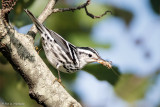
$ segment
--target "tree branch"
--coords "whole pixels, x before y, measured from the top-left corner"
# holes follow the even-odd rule
[[[83,8],[85,8],[85,11],[88,16],[94,19],[96,18],[100,18],[107,14],[107,13],[111,13],[112,15],[112,12],[110,11],[106,11],[102,14],[98,16],[96,16],[88,12],[87,7],[90,3],[91,1],[92,0],[87,0],[86,3],[83,4],[77,7],[71,8],[57,8],[53,9],[52,13],[53,11],[53,13],[62,12],[70,11],[74,12],[75,10],[79,10]]]
[[[96,16],[88,12],[87,7],[85,7],[85,11],[87,15],[94,19],[96,18],[100,18],[107,14],[107,13],[111,13],[112,15],[112,12],[110,11],[106,11],[102,14],[98,16]]]
[[[105,11],[102,15],[96,16],[88,12],[87,7],[90,3],[91,1],[92,0],[87,0],[86,3],[83,4],[79,6],[72,8],[53,8],[55,4],[58,0],[54,1],[56,0],[50,0],[48,4],[45,8],[44,10],[38,18],[38,21],[39,19],[40,23],[43,23],[46,19],[46,18],[52,14],[52,13],[63,12],[70,11],[74,12],[75,10],[79,10],[83,8],[85,8],[85,11],[88,16],[94,19],[96,18],[100,18],[107,14],[107,13],[111,13],[112,15],[112,12],[110,11]],[[36,30],[35,26],[33,26],[30,31],[31,32],[33,33],[29,33],[34,36],[35,36],[36,32],[37,34],[37,28]]]
[[[75,99],[71,97],[69,93],[57,82],[55,77],[40,57],[35,50],[33,43],[33,39],[30,35],[26,35],[18,33],[17,31],[13,29],[12,25],[8,24],[7,27],[3,22],[4,18],[2,16],[2,10],[0,10],[0,51],[7,59],[11,64],[14,69],[22,76],[28,85],[29,87],[29,93],[30,97],[34,99],[40,104],[46,107],[74,107],[81,107],[81,106]],[[44,15],[44,14],[49,12],[48,7],[47,9],[43,11],[43,15],[38,18],[42,22],[48,17]],[[50,0],[50,2],[49,3],[55,4],[57,0]],[[48,4],[47,6],[51,6],[52,5]],[[32,30],[36,32],[34,29]]]
[[[16,0],[7,0],[9,1],[5,0],[2,0],[2,12],[1,12],[3,20],[3,23],[7,26],[9,22],[8,17],[8,15],[13,8],[14,5],[15,7],[15,5],[17,1],[18,0],[14,1]]]
[[[67,92],[59,83],[60,82],[55,81],[55,77],[40,57],[35,50],[30,36],[28,35],[21,34],[16,31],[10,26],[6,27],[4,26],[2,21],[1,14],[0,15],[0,36],[2,35],[6,35],[1,41],[2,44],[4,44],[4,47],[0,47],[2,48],[0,49],[2,53],[8,60],[16,71],[22,76],[28,85],[29,87],[29,95],[38,102],[38,103],[47,107],[69,107],[73,105],[75,106],[73,107],[81,107],[81,106],[75,99],[70,96]]]
[[[62,12],[70,11],[74,12],[75,10],[79,10],[83,8],[84,8],[90,4],[90,0],[87,0],[86,3],[83,4],[79,6],[72,8],[56,8],[52,10],[53,13]]]

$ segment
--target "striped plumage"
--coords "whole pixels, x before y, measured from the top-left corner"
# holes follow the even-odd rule
[[[81,69],[87,64],[93,62],[97,62],[98,60],[102,60],[98,54],[93,48],[85,47],[77,47],[73,45],[60,36],[60,35],[53,31],[48,29],[36,19],[30,11],[26,10],[24,11],[29,15],[36,27],[40,34],[41,35],[43,48],[45,52],[47,58],[51,65],[54,67],[59,71],[61,71],[67,73],[71,73],[75,72],[80,69]]]

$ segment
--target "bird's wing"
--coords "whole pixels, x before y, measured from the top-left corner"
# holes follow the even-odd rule
[[[76,47],[67,41],[58,34],[55,32],[46,28],[44,25],[39,22],[29,10],[25,9],[25,11],[30,17],[36,26],[37,29],[41,34],[46,33],[48,34],[49,33],[52,37],[63,50],[73,62],[75,65],[78,61],[77,51]],[[42,34],[41,36],[43,36]]]
[[[76,64],[77,60],[78,60],[77,55],[77,51],[76,47],[67,41],[58,34],[55,32],[51,30],[47,30],[51,33],[50,34],[52,37],[63,50],[69,57],[70,58],[72,59],[75,64]]]
[[[25,9],[24,10],[31,19],[35,25],[37,29],[40,33],[44,33],[42,32],[45,31],[45,26],[38,21],[37,19],[29,10]]]

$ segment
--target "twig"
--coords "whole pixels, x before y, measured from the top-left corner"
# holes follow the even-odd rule
[[[94,19],[96,18],[100,18],[107,14],[108,12],[113,13],[111,11],[107,11],[101,15],[99,16],[95,16],[92,14],[88,12],[87,7],[90,3],[91,1],[92,0],[88,0],[83,4],[77,7],[71,8],[54,8],[53,10],[53,7],[56,3],[58,0],[54,1],[56,0],[50,0],[48,3],[48,4],[45,8],[43,12],[42,12],[38,18],[39,22],[42,23],[46,20],[46,18],[52,14],[52,13],[63,12],[70,11],[74,12],[75,10],[79,10],[83,8],[85,8],[86,14],[90,17]],[[37,32],[37,28],[36,30],[35,26],[33,26],[28,33],[34,37],[32,38],[34,38]]]
[[[96,16],[88,12],[87,7],[85,7],[85,11],[88,16],[94,19],[96,18],[100,18],[107,14],[107,13],[111,13],[112,15],[112,12],[107,10],[108,11],[106,11],[102,14],[98,16]]]
[[[53,9],[52,13],[53,11],[53,13],[62,12],[70,11],[74,12],[75,10],[79,10],[89,5],[90,4],[90,0],[87,0],[86,3],[83,4],[77,7],[71,8],[57,8]]]
[[[91,1],[92,0],[87,0],[86,3],[83,4],[77,7],[71,8],[57,8],[53,9],[52,13],[53,11],[53,13],[62,12],[70,11],[74,12],[75,10],[79,10],[83,8],[85,8],[85,11],[88,16],[94,19],[96,18],[100,18],[107,14],[107,13],[111,13],[112,15],[112,12],[110,11],[106,11],[102,14],[98,16],[96,16],[88,12],[87,7],[90,3]]]

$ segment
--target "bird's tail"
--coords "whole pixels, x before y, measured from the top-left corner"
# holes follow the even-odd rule
[[[24,9],[24,10],[31,19],[35,25],[37,29],[40,33],[44,33],[42,32],[46,30],[46,29],[44,25],[40,23],[37,19],[28,9]]]

